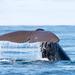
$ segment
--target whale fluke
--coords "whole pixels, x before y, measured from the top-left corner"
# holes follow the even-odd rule
[[[22,43],[27,42],[27,41],[31,43],[34,42],[42,42],[46,41],[55,42],[59,42],[59,38],[54,34],[52,32],[40,30],[35,30],[37,31],[18,31],[5,34],[0,36],[0,41],[9,41],[18,43]]]
[[[70,58],[69,57],[64,51],[58,43],[45,42],[43,42],[41,46],[42,58],[47,58],[51,61],[55,61],[64,60],[69,60],[70,62]]]
[[[8,33],[0,36],[0,41],[9,41],[19,43],[30,42],[28,43],[38,42],[42,42],[41,49],[42,54],[42,58],[47,58],[51,61],[60,60],[70,60],[70,58],[68,56],[63,50],[58,43],[59,42],[59,38],[53,33],[49,31],[45,31],[42,29],[38,29],[34,31],[17,31]]]

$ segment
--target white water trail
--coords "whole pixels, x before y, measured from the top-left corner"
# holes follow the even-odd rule
[[[42,58],[41,47],[40,48],[41,44],[42,43],[38,43],[38,53],[37,56],[38,54],[37,59],[38,60],[50,61],[46,58]]]

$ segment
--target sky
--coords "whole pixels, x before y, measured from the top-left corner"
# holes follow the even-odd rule
[[[0,25],[75,25],[75,0],[0,0]]]

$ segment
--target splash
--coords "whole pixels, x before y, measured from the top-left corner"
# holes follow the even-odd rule
[[[14,60],[24,60],[29,61],[42,60],[41,52],[40,49],[40,45],[41,43],[40,42],[32,43],[15,43],[7,41],[3,41],[1,42],[0,43],[0,57],[1,61],[3,61],[3,62],[6,61],[11,60],[9,59]],[[3,60],[2,60],[2,59],[3,59]]]

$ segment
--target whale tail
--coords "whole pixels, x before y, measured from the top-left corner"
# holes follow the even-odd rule
[[[69,56],[68,56],[58,43],[44,43],[43,45],[42,43],[41,49],[42,53],[42,57],[44,58],[48,58],[50,61],[54,61],[57,60],[55,61],[60,60],[70,60]],[[44,47],[43,48],[43,46],[44,46]]]
[[[8,39],[10,38],[0,35],[0,41],[10,41]]]
[[[0,42],[2,40],[2,36],[0,36]]]
[[[58,43],[58,53],[60,57],[61,60],[70,60],[70,58],[69,57],[61,47]]]

